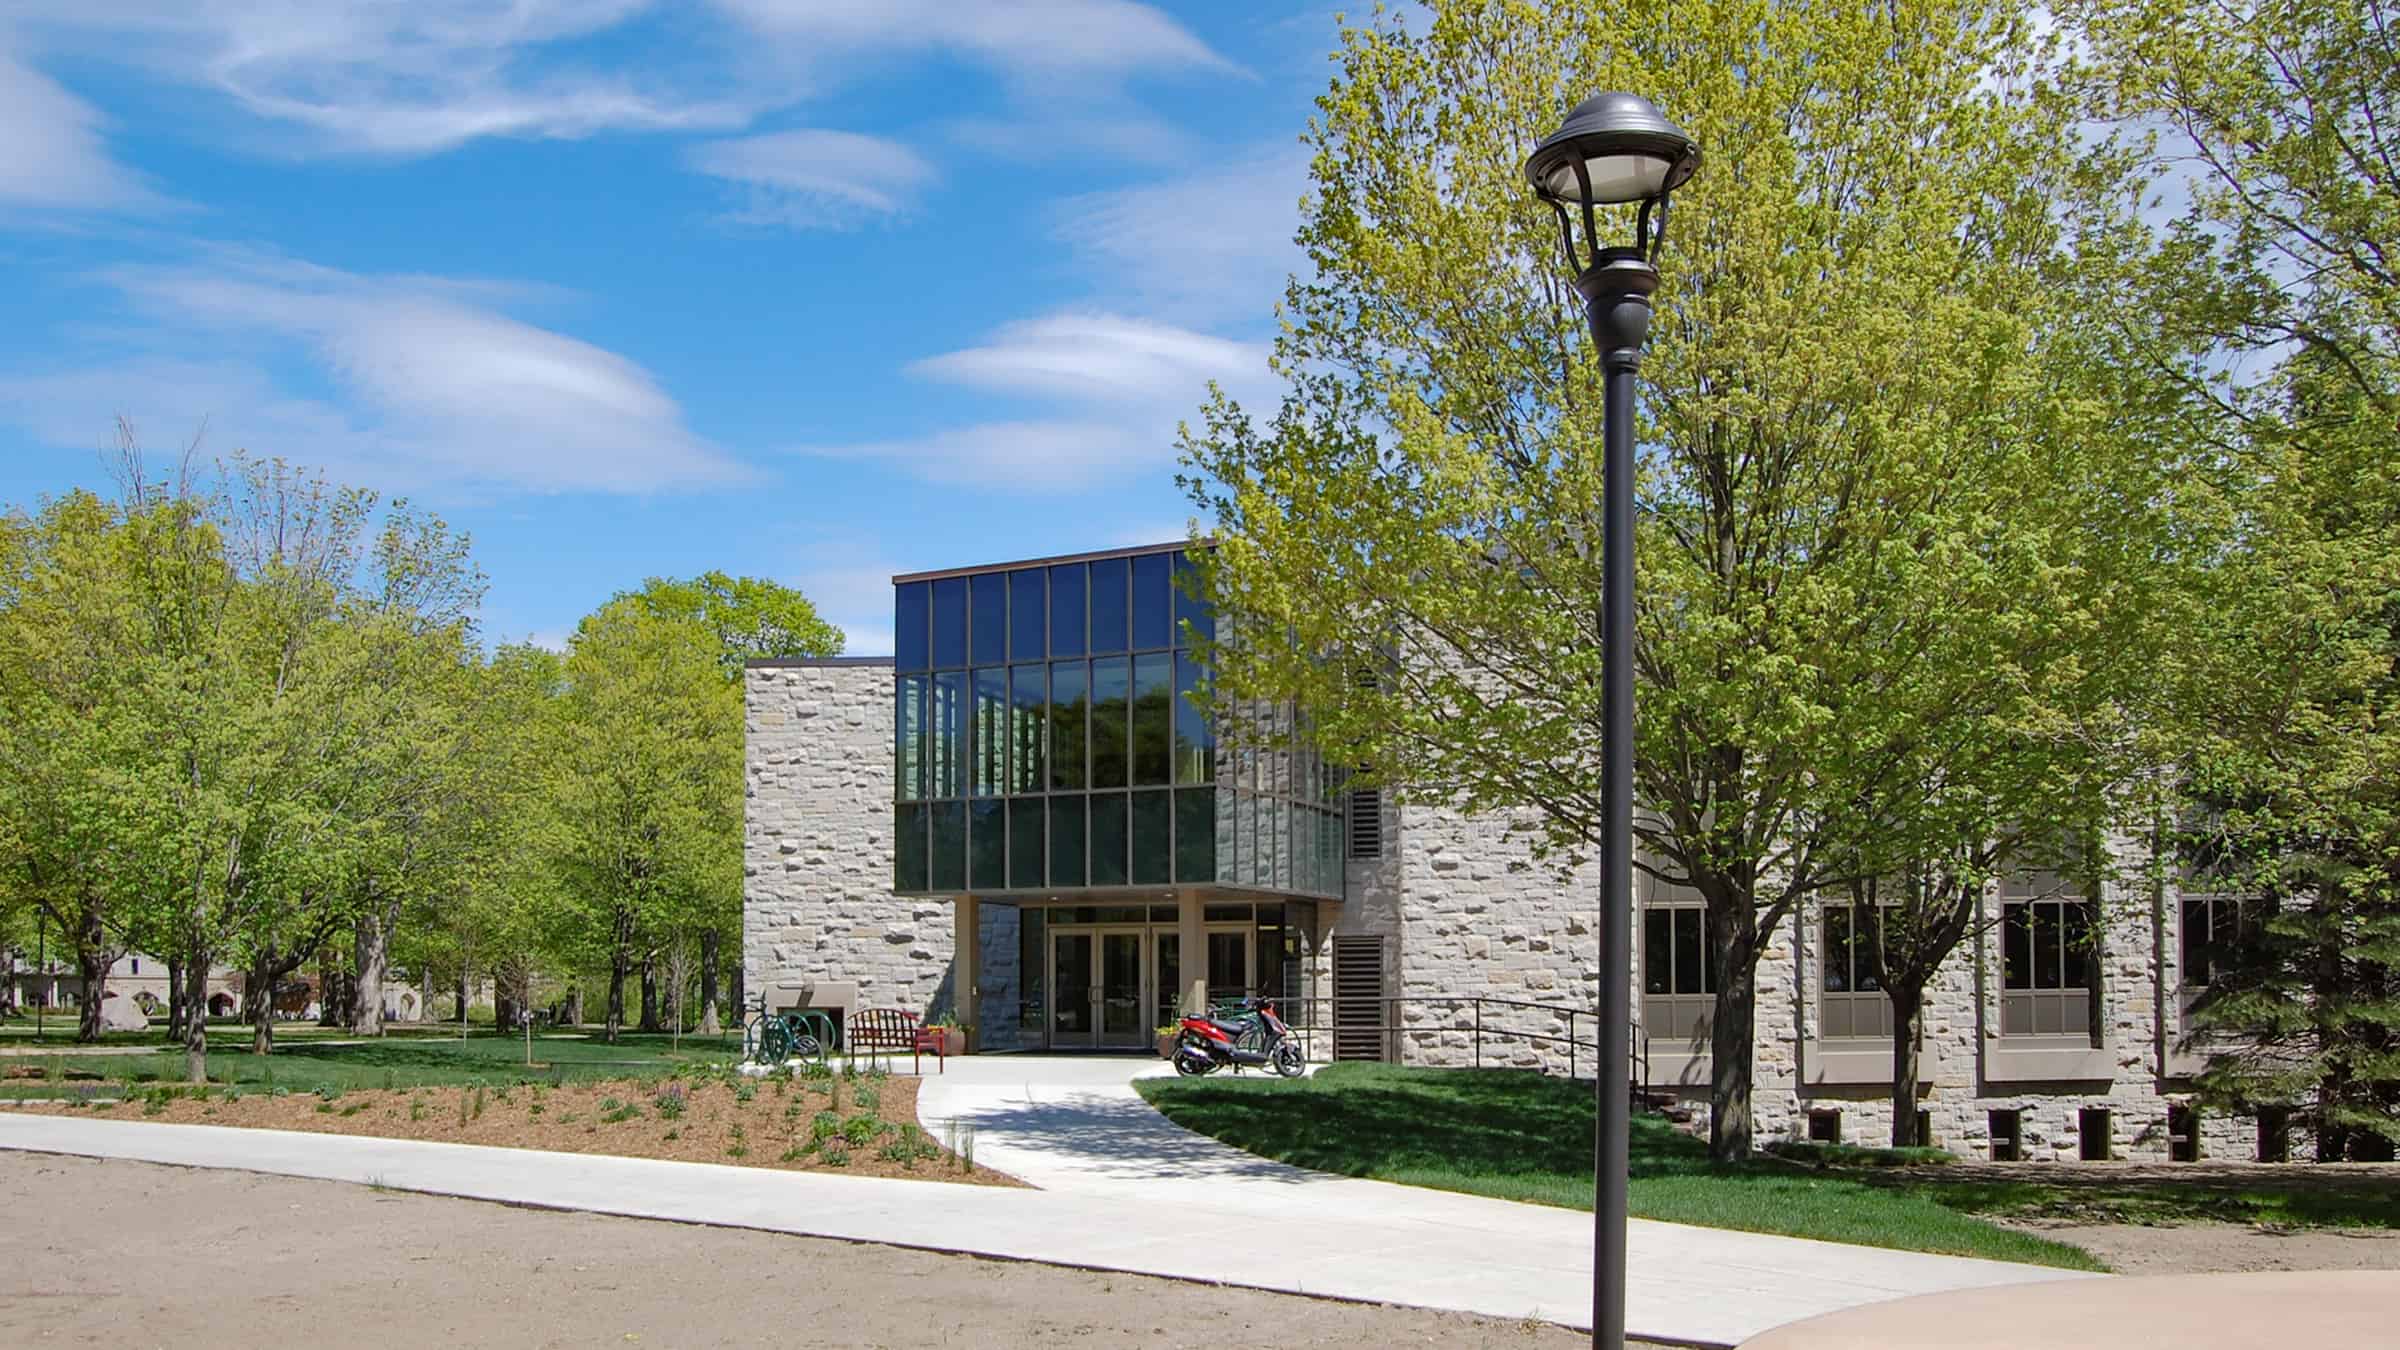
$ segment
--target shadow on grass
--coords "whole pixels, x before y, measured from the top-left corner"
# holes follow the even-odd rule
[[[1301,1081],[1147,1079],[1136,1086],[1176,1123],[1269,1158],[1319,1170],[1573,1208],[1592,1208],[1594,1117],[1591,1085],[1514,1070],[1448,1070],[1345,1063]],[[1630,1205],[1635,1215],[1680,1223],[2095,1270],[2098,1263],[2078,1248],[1990,1224],[1909,1193],[1770,1160],[1723,1168],[1709,1162],[1704,1145],[1657,1117],[1635,1118],[1630,1141]]]
[[[1875,1184],[1899,1186],[1954,1209],[1974,1214],[2092,1223],[2167,1224],[2202,1221],[2293,1227],[2355,1227],[2400,1228],[2400,1170],[2383,1164],[2336,1167],[2250,1165],[2219,1168],[2184,1163],[2171,1169],[2140,1166],[2044,1164],[1961,1169],[1961,1174],[1874,1178]]]

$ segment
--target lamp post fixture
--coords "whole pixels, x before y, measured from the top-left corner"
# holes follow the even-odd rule
[[[1634,502],[1633,385],[1659,279],[1655,261],[1664,234],[1669,194],[1697,171],[1698,143],[1637,94],[1601,93],[1576,106],[1562,127],[1539,143],[1524,166],[1536,194],[1552,207],[1604,369],[1602,908],[1598,958],[1593,1345],[1621,1350],[1625,1334],[1626,1218],[1629,1156],[1632,914]],[[1636,205],[1638,209],[1633,246],[1602,246],[1599,206]],[[1576,248],[1576,214],[1581,215],[1583,250]]]

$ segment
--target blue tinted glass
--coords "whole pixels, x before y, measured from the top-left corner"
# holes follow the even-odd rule
[[[1009,574],[1010,592],[1010,628],[1009,659],[1014,662],[1044,660],[1046,632],[1045,573],[1039,569],[1029,569]]]
[[[1213,609],[1195,596],[1199,591],[1201,576],[1188,554],[1178,553],[1175,557],[1173,586],[1176,627],[1175,642],[1181,646],[1196,640],[1205,641],[1213,640]]]
[[[1070,564],[1050,568],[1050,654],[1054,657],[1080,656],[1086,653],[1086,604],[1087,568],[1082,564]]]
[[[897,585],[895,607],[895,668],[900,671],[920,671],[928,668],[929,640],[929,585],[923,581]]]
[[[933,604],[931,655],[933,668],[954,668],[966,665],[966,601],[967,583],[965,578],[951,578],[932,582]]]
[[[1172,611],[1170,577],[1172,554],[1150,554],[1132,559],[1132,646],[1139,649],[1168,647],[1172,641]]]
[[[1092,563],[1091,568],[1091,651],[1095,654],[1123,651],[1128,647],[1128,572],[1126,559],[1118,558]]]
[[[970,644],[973,665],[998,664],[1005,659],[1006,611],[1007,601],[1006,578],[997,572],[971,577]]]

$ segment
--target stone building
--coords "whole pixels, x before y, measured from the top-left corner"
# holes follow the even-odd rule
[[[1535,860],[1519,822],[1342,790],[1335,775],[1303,753],[1265,753],[1219,734],[1182,695],[1199,676],[1183,638],[1211,621],[1172,584],[1185,545],[1175,544],[895,577],[895,656],[754,662],[748,670],[744,979],[774,1007],[813,1007],[841,1019],[866,1006],[896,1006],[960,1022],[978,1051],[1142,1048],[1185,1007],[1252,991],[1276,996],[1317,1057],[1592,1071],[1597,868]],[[2203,1113],[2189,1103],[2188,1006],[2206,976],[2209,926],[2230,927],[2236,902],[2150,879],[2146,840],[2120,836],[2108,880],[2025,873],[1984,896],[1985,923],[1928,991],[1917,1129],[1926,1140],[1974,1157],[2281,1158],[2281,1121]],[[1891,1007],[1856,960],[1876,926],[1856,905],[1811,903],[1774,929],[1758,969],[1755,1110],[1761,1136],[1884,1142],[1890,1134]],[[1699,897],[1636,875],[1636,1073],[1651,1091],[1706,1109],[1710,996]]]

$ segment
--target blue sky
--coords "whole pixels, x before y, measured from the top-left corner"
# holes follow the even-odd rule
[[[406,0],[8,0],[0,40],[0,502],[101,485],[115,417],[130,417],[153,457],[174,454],[204,428],[203,453],[277,455],[434,508],[471,532],[490,580],[486,636],[559,641],[584,611],[645,577],[723,568],[800,584],[864,653],[889,651],[890,573],[1178,537],[1190,508],[1174,485],[1173,432],[1215,378],[1254,401],[1274,394],[1264,363],[1306,171],[1298,139],[1336,39],[1331,7],[1278,1],[1150,6],[1119,0]]]

